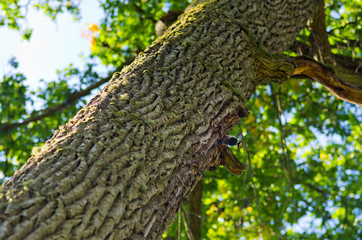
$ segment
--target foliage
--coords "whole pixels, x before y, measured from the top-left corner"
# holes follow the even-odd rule
[[[358,1],[346,1],[348,0],[341,1],[329,0],[327,3],[326,14],[326,18],[327,30],[329,34],[329,41],[332,47],[331,51],[336,54],[340,54],[350,56],[361,56],[362,52],[362,45],[361,41],[362,37],[362,27],[361,23],[362,21],[361,10],[362,4]]]
[[[319,238],[337,238],[347,234],[354,237],[361,234],[360,204],[361,184],[362,180],[360,174],[362,167],[358,160],[362,159],[361,148],[361,124],[362,118],[360,108],[337,100],[332,96],[325,97],[322,102],[319,96],[330,95],[325,89],[306,81],[301,83],[293,80],[282,86],[269,85],[260,87],[256,92],[256,96],[250,104],[251,116],[234,129],[232,133],[236,135],[244,134],[246,144],[254,176],[252,180],[249,170],[240,178],[224,173],[207,173],[207,177],[227,176],[209,188],[209,180],[205,178],[204,183],[209,190],[204,199],[208,226],[216,226],[211,228],[207,227],[206,238],[211,239],[219,238],[224,231],[229,233],[228,239],[235,239],[244,236],[251,239],[260,237],[275,236],[271,239],[300,239],[302,234],[315,234]],[[236,153],[242,161],[248,162],[245,152],[241,150]],[[276,112],[279,104],[283,111],[279,119]],[[298,86],[303,90],[298,93],[292,88],[293,84]],[[253,195],[254,187],[257,193],[257,198]],[[305,89],[311,89],[306,94]],[[305,223],[306,219],[312,223]]]
[[[25,94],[27,90],[23,83],[25,79],[23,74],[14,72],[10,72],[7,76],[4,76],[0,84],[0,118],[2,122],[9,122],[7,121],[22,119],[26,113],[26,104],[29,99]],[[11,156],[16,156],[16,158],[27,157],[22,154],[25,152],[18,152],[17,149],[20,149],[27,145],[26,142],[17,142],[12,140],[20,133],[16,133],[13,135],[9,134],[1,138],[0,150],[5,157],[5,161],[1,161],[0,164],[1,169],[5,176],[11,176],[16,168],[14,164],[7,159]],[[18,62],[13,58],[9,60],[9,64],[15,69],[18,67]],[[31,151],[32,145],[29,150],[27,151]]]
[[[28,7],[34,7],[39,10],[41,10],[53,20],[55,20],[56,16],[60,13],[69,12],[73,15],[75,19],[79,18],[80,14],[78,6],[79,6],[80,0],[40,0],[36,1],[14,0],[8,0],[6,1],[0,1],[0,27],[5,26],[22,32],[23,39],[28,41],[31,36],[32,31],[33,30],[23,26],[26,25],[26,16],[28,12]]]
[[[362,168],[361,126],[362,116],[361,108],[337,99],[329,92],[318,84],[308,81],[293,79],[282,85],[272,84],[259,86],[248,105],[251,114],[229,133],[243,141],[244,145],[241,149],[233,149],[235,156],[250,167],[239,177],[231,174],[223,167],[204,173],[202,205],[202,235],[204,239],[296,239],[358,239],[362,234],[361,172]],[[98,57],[104,65],[116,68],[147,47],[155,38],[155,23],[170,11],[183,11],[190,2],[183,0],[172,1],[158,0],[133,0],[125,1],[103,0],[100,5],[106,16],[100,24],[90,23],[83,33],[91,42],[92,55],[88,59],[89,63],[82,69],[71,65],[67,68],[58,72],[58,79],[54,81],[42,81],[43,87],[33,92],[24,84],[26,77],[17,70],[18,64],[15,58],[10,60],[11,70],[2,78],[0,89],[0,124],[20,122],[41,112],[38,105],[50,108],[65,102],[71,94],[86,88],[100,79],[91,60]],[[26,125],[7,129],[0,137],[0,169],[4,176],[11,176],[29,157],[34,146],[40,146],[49,138],[52,131],[72,117],[85,102],[81,99],[64,110]],[[361,58],[361,4],[357,1],[340,1],[328,0],[326,4],[326,21],[332,53]],[[79,1],[49,0],[32,2],[32,6],[22,5],[17,1],[0,1],[1,10],[0,25],[19,30],[26,40],[31,37],[31,29],[23,28],[27,7],[35,7],[54,19],[62,12],[70,12],[76,18],[80,17]],[[178,238],[179,232],[186,239],[187,214],[182,214],[189,209],[186,203],[174,223],[165,234],[166,239]],[[304,29],[298,39],[309,45],[309,29]]]
[[[57,71],[58,79],[54,81],[45,82],[43,79],[39,81],[44,85],[35,91],[30,91],[28,86],[24,84],[26,78],[22,73],[16,72],[19,63],[13,57],[9,62],[12,68],[3,78],[0,84],[0,125],[8,123],[20,122],[24,120],[35,116],[43,112],[52,111],[52,107],[65,103],[70,95],[84,88],[100,78],[93,68],[93,63],[86,64],[85,70],[80,70],[71,65],[65,69]],[[1,133],[0,140],[0,169],[3,176],[0,182],[4,182],[4,176],[9,176],[13,175],[15,170],[25,163],[25,162],[36,149],[44,144],[58,126],[67,122],[81,107],[85,105],[85,100],[81,100],[61,111],[54,111],[54,114],[41,119],[19,127],[6,129]],[[45,111],[39,110],[39,108],[45,108]]]

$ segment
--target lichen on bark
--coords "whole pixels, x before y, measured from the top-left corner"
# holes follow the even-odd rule
[[[115,74],[107,86],[99,93],[72,119],[55,133],[37,155],[33,156],[13,178],[5,184],[1,192],[0,209],[1,239],[90,238],[129,239],[158,239],[172,222],[181,203],[201,176],[202,172],[214,164],[217,153],[215,146],[216,139],[224,135],[239,119],[238,112],[246,112],[245,104],[259,83],[277,78],[286,78],[293,72],[294,66],[289,60],[276,57],[272,54],[280,53],[296,36],[313,9],[313,1],[218,1],[206,1],[190,10],[128,67],[119,74]],[[295,25],[290,23],[294,19]]]

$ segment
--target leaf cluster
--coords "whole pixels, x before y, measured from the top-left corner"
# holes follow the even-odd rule
[[[24,40],[29,40],[32,33],[32,29],[27,27],[27,23],[26,18],[28,13],[29,7],[31,7],[42,11],[54,21],[57,15],[64,12],[68,12],[72,14],[75,19],[79,19],[80,15],[79,5],[81,1],[77,0],[42,0],[34,1],[8,0],[6,1],[0,1],[0,27],[4,26],[21,32]]]
[[[362,57],[362,22],[361,9],[362,5],[359,0],[345,1],[339,1],[331,0],[327,1],[326,16],[326,23],[328,26],[327,31],[329,35],[329,41],[331,45],[332,49],[331,49],[334,54],[338,54],[355,57]]]

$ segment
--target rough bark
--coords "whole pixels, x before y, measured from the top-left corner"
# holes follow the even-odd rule
[[[114,76],[106,87],[98,94],[72,119],[48,140],[39,153],[32,157],[4,186],[1,192],[0,209],[0,239],[7,239],[159,239],[167,227],[171,224],[180,205],[201,177],[201,173],[217,163],[215,142],[233,126],[246,111],[245,104],[259,83],[272,80],[279,81],[285,80],[293,73],[294,63],[288,59],[271,53],[281,53],[293,41],[314,9],[315,1],[296,0],[292,1],[234,1],[218,0],[200,3],[189,11],[127,68]]]

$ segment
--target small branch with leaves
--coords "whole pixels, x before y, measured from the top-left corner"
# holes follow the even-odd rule
[[[92,84],[86,88],[82,90],[73,92],[64,102],[54,106],[38,111],[34,113],[28,118],[22,121],[18,122],[13,122],[5,123],[0,125],[0,134],[4,134],[7,130],[23,126],[36,121],[40,120],[44,118],[52,115],[65,109],[71,105],[76,103],[80,98],[87,96],[91,93],[91,91],[99,87],[110,80],[114,73],[119,71],[125,66],[131,63],[134,59],[134,57],[130,57],[125,63],[118,68],[110,75]]]

